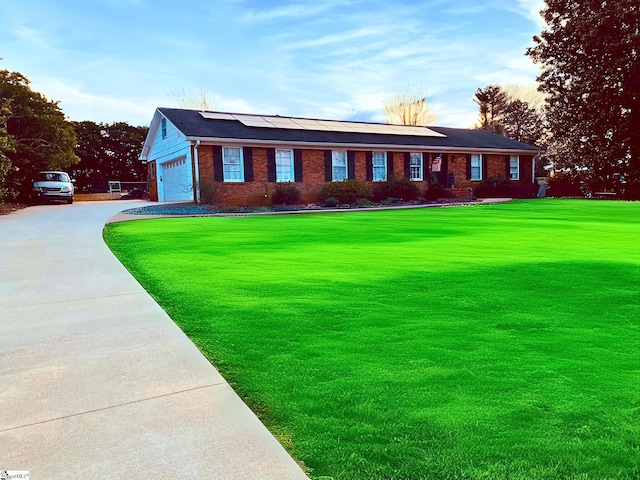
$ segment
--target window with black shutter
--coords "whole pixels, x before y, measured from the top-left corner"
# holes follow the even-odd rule
[[[366,180],[368,181],[372,181],[373,179],[373,152],[369,151],[367,152],[366,153]]]
[[[251,182],[254,180],[253,167],[253,149],[250,147],[243,147],[244,172],[244,182]]]
[[[355,152],[353,151],[347,151],[347,178],[350,179],[355,179]]]
[[[267,148],[267,178],[269,182],[276,182],[276,174],[275,153],[275,149],[271,148]]]
[[[222,146],[213,146],[213,158],[214,180],[217,182],[223,182],[224,180],[223,170],[222,151]]]
[[[303,182],[303,177],[302,154],[302,150],[298,149],[294,149],[294,168],[295,182]]]

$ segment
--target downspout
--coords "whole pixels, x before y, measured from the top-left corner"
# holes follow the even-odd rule
[[[200,144],[200,140],[196,140],[194,148],[194,156],[195,178],[195,186],[194,184],[196,195],[196,202],[200,204],[200,196],[199,173],[199,165],[198,152],[198,148]]]

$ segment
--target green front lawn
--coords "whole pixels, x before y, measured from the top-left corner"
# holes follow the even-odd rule
[[[549,479],[628,479],[640,477],[640,340],[639,329],[640,203],[549,199],[469,207],[236,218],[161,219],[109,225],[104,236],[114,252],[219,370],[290,452],[310,469],[314,479]]]

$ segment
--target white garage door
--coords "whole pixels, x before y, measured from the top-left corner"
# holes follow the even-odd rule
[[[164,194],[164,201],[189,201],[193,200],[193,193],[191,179],[191,167],[185,156],[162,164],[162,179]]]

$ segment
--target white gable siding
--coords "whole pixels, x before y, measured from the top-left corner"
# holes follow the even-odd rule
[[[160,116],[147,156],[148,161],[156,161],[158,185],[158,201],[193,201],[192,158],[190,144],[185,137],[170,121],[166,120],[166,135],[164,139]],[[176,169],[176,160],[184,158],[186,162]],[[169,188],[165,189],[165,178],[169,175]]]

